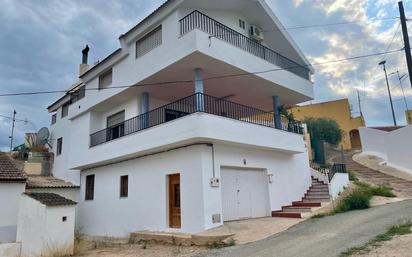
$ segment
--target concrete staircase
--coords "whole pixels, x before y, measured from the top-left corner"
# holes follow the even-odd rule
[[[302,218],[306,216],[309,216],[313,208],[321,207],[323,202],[329,202],[330,200],[328,185],[321,181],[313,177],[312,178],[312,184],[305,194],[301,201],[296,201],[291,204],[293,205],[283,206],[281,211],[272,211],[272,217],[298,218]]]

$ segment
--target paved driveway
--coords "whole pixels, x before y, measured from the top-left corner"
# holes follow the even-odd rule
[[[412,218],[412,200],[408,200],[402,202],[394,203],[372,208],[367,210],[349,212],[319,219],[311,219],[301,223],[284,232],[260,241],[254,243],[217,250],[198,255],[204,257],[220,256],[227,257],[328,257],[339,256],[340,253],[348,248],[364,244],[377,235],[384,232],[393,225]]]

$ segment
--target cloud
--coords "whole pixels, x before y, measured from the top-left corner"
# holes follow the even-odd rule
[[[146,1],[125,0],[121,1],[81,0],[48,0],[26,1],[2,0],[0,6],[0,92],[14,92],[48,90],[63,90],[77,80],[78,67],[81,57],[80,50],[87,44],[91,45],[90,59],[91,63],[101,59],[119,47],[118,36],[125,32],[160,5],[164,0]],[[354,22],[350,24],[288,31],[312,63],[319,63],[354,56],[386,51],[397,29],[397,20],[378,20],[384,18],[398,16],[396,0],[295,0],[291,1],[277,0],[266,0],[286,27],[342,22]],[[323,101],[345,97],[349,97],[356,113],[356,90],[361,90],[362,104],[368,125],[391,124],[391,116],[388,110],[388,101],[386,85],[382,69],[376,64],[382,60],[383,56],[369,58],[334,63],[327,65],[316,65],[315,101]],[[58,94],[0,98],[0,115],[11,116],[14,109],[18,112],[17,117],[21,119],[27,118],[29,122],[16,122],[16,143],[23,143],[24,132],[32,132],[50,124],[50,118],[45,107],[61,96]],[[393,91],[396,113],[400,120],[404,121],[404,109],[403,94],[395,75],[390,75],[390,81]],[[399,52],[385,56],[389,73],[399,70],[402,74],[406,72],[405,57]],[[8,149],[11,128],[10,119],[0,119],[0,149]],[[404,83],[405,93],[412,107],[412,94],[408,78]],[[390,49],[401,49],[402,43],[399,30]],[[412,16],[412,1],[404,1],[407,16]]]

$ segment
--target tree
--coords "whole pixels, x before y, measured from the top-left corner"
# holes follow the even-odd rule
[[[334,120],[325,118],[305,118],[304,123],[306,123],[308,128],[308,132],[310,133],[312,140],[322,140],[335,146],[337,146],[341,141],[343,137],[343,132],[340,127],[338,123]]]

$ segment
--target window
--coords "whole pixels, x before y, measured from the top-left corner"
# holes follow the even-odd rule
[[[240,19],[239,20],[239,26],[240,28],[245,29],[246,28],[245,21],[244,21]]]
[[[88,175],[87,177],[86,175],[86,179],[85,196],[85,200],[93,200],[94,198],[94,187],[95,175]]]
[[[107,120],[107,129],[108,127],[107,134],[107,139],[110,140],[116,139],[120,137],[124,136],[124,124],[125,116],[125,112],[124,110],[120,112],[108,117]]]
[[[81,87],[75,91],[76,92],[71,93],[71,103],[74,103],[85,97],[85,93],[86,89],[85,86],[83,86]]]
[[[128,197],[128,177],[126,174],[125,176],[121,176],[120,179],[120,197]]]
[[[152,31],[147,34],[136,42],[136,58],[138,58],[144,55],[162,44],[162,26],[160,25]]]
[[[106,88],[112,84],[112,69],[108,70],[110,71],[107,71],[101,75],[99,77],[99,89],[103,89]]]
[[[57,155],[61,155],[62,151],[63,138],[62,140],[62,138],[58,138],[57,143],[57,148],[56,153]]]
[[[69,103],[67,103],[63,105],[62,108],[61,118],[63,118],[67,116],[68,115]]]
[[[54,113],[51,117],[51,125],[55,124],[57,120],[57,115],[55,114]]]

